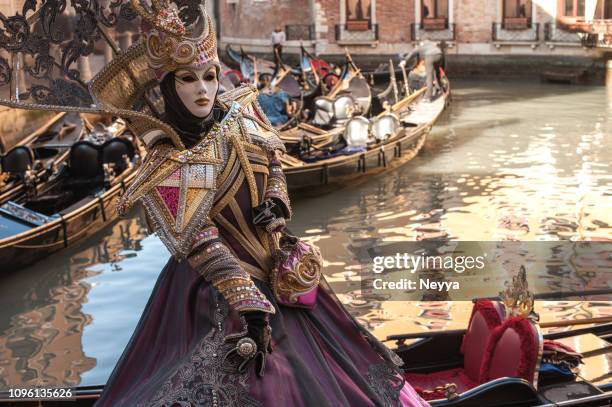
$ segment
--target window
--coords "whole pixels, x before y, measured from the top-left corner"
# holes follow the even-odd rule
[[[351,44],[371,44],[378,40],[378,26],[376,23],[376,0],[339,0],[340,16],[339,24],[336,25],[336,39],[338,43]]]
[[[562,16],[567,17],[580,18],[584,18],[585,12],[585,0],[562,0],[563,4]]]
[[[347,30],[356,31],[365,31],[371,29],[372,19],[372,4],[373,0],[346,0],[346,26]]]
[[[503,28],[508,30],[519,29],[527,29],[531,22],[531,15],[532,7],[531,0],[503,0]]]
[[[577,31],[581,31],[584,27],[586,0],[558,0],[557,21],[558,28],[572,32]]]
[[[448,0],[422,0],[421,7],[421,15],[423,28],[427,30],[442,30],[448,28],[448,19],[449,7]]]

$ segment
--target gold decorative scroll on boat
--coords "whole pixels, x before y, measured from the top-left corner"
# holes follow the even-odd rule
[[[512,278],[512,283],[502,292],[500,292],[500,297],[504,304],[509,315],[521,317],[535,317],[537,320],[537,314],[534,313],[534,307],[535,299],[533,293],[529,292],[525,269],[522,265],[518,274]]]

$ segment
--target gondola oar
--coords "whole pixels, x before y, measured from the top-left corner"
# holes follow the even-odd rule
[[[399,102],[400,98],[399,99],[399,94],[396,77],[395,74],[395,70],[392,59],[389,59],[389,65],[391,82],[394,95],[394,100],[396,105]]]
[[[560,292],[542,293],[538,294],[534,294],[534,300],[553,300],[565,298],[578,297],[591,296],[608,295],[612,295],[612,289],[599,289],[593,290]],[[483,297],[472,300],[474,302],[478,300],[486,300],[499,301],[501,297],[497,296],[493,296],[491,297]]]
[[[414,92],[410,95],[404,98],[397,103],[392,106],[390,110],[394,112],[398,111],[411,103],[417,98],[422,95],[426,92],[426,88],[422,88],[417,91]],[[383,111],[377,116],[379,117],[383,116],[386,112],[387,111]],[[498,299],[498,297],[494,298]]]
[[[600,317],[584,319],[568,320],[555,321],[545,322],[539,324],[541,328],[553,328],[571,326],[593,324],[597,324],[612,323],[612,316],[606,316],[604,317]]]
[[[317,69],[314,65],[314,62],[309,53],[305,49],[301,44],[300,66],[299,64],[301,78],[304,84],[304,89],[309,90],[310,86],[316,87],[320,86],[320,77]],[[315,82],[314,84],[310,83],[308,76],[308,73],[312,73],[314,78]]]
[[[607,324],[602,324],[589,327],[575,329],[573,330],[558,332],[550,333],[543,335],[543,339],[548,339],[555,340],[564,338],[577,336],[592,333],[590,334],[595,334],[599,333],[603,334],[612,332],[612,322]]]
[[[600,324],[591,327],[581,328],[573,330],[555,333],[549,333],[542,336],[546,339],[557,339],[581,335],[587,333],[591,333],[596,330],[603,331],[612,330],[612,323],[612,317],[604,317],[600,318],[593,318],[589,320],[577,320],[580,321],[585,321],[573,325],[595,323],[599,322]],[[417,332],[402,334],[389,335],[382,341],[399,341],[399,345],[403,344],[405,340],[412,339],[421,339],[445,336],[451,336],[462,335],[467,331],[464,329],[458,329],[454,330],[450,330],[423,332]],[[571,326],[573,324],[561,325],[562,324],[555,325],[556,321],[548,323],[540,324],[540,328],[549,328]],[[576,322],[574,321],[557,321],[560,322]]]
[[[409,78],[406,69],[406,65],[405,61],[400,61],[399,65],[401,69],[404,81],[405,95],[407,96],[411,94],[410,88],[409,85]]]
[[[345,49],[346,66],[342,76],[341,80],[337,82],[327,96],[329,98],[335,98],[339,92],[348,88],[350,83],[352,79],[356,77],[361,76],[361,70],[357,67],[353,61],[348,49]]]

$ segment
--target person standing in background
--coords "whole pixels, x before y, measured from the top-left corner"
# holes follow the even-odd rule
[[[439,69],[439,65],[442,60],[443,53],[436,43],[428,40],[421,42],[412,52],[406,55],[403,59],[407,62],[415,56],[424,61],[426,70],[426,83],[427,89],[424,98],[427,102],[432,100],[434,86],[440,89],[438,81],[436,69]]]
[[[275,30],[273,31],[272,36],[272,41],[274,57],[277,69],[280,65],[282,60],[282,50],[285,40],[286,42],[286,37],[285,33],[281,27],[277,26]]]

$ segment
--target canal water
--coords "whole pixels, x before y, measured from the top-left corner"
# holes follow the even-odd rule
[[[290,225],[293,232],[319,244],[326,261],[326,278],[352,313],[381,339],[396,333],[460,328],[466,326],[471,306],[470,302],[430,301],[380,301],[361,292],[359,274],[364,262],[363,253],[384,244],[431,239],[485,241],[516,240],[612,240],[612,93],[604,87],[580,87],[517,83],[454,82],[451,106],[432,130],[421,153],[413,161],[394,171],[320,197],[301,197],[293,202],[295,216]],[[169,255],[160,240],[148,233],[143,213],[135,209],[127,219],[120,220],[86,242],[25,269],[2,276],[0,286],[0,389],[20,385],[103,385],[132,333],[154,284]],[[586,301],[541,301],[537,307],[542,322],[612,315],[612,302],[605,298]],[[604,354],[600,368],[609,372],[612,359]],[[612,279],[603,277],[604,286]]]

